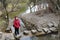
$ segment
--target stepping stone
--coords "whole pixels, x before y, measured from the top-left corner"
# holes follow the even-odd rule
[[[44,28],[42,29],[45,33],[49,34],[47,33],[51,33],[52,32],[48,29],[50,28]]]
[[[20,35],[15,36],[15,38],[19,38],[23,35],[22,34],[18,34]]]
[[[37,30],[31,30],[32,35],[33,34],[36,34],[37,32]]]
[[[12,40],[8,37],[5,37],[5,40]]]
[[[57,32],[58,31],[57,28],[53,27],[49,28],[49,30],[53,32]]]
[[[14,37],[16,38],[20,38],[22,36],[18,35],[16,36]]]
[[[4,38],[7,40],[14,40],[14,37],[12,33],[4,33]]]
[[[47,24],[49,28],[52,27],[54,27],[54,24],[51,22]]]
[[[11,28],[7,27],[7,30],[6,28],[5,32],[9,33],[13,32],[11,30]]]
[[[37,29],[38,32],[42,32],[42,29]]]
[[[28,29],[27,31],[26,29],[23,33],[24,35],[28,35],[29,33]]]

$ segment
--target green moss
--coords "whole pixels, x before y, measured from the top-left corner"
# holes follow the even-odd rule
[[[12,18],[13,18],[18,15],[24,12],[26,9],[25,7],[22,7],[20,10],[15,12],[9,13],[9,17]]]
[[[0,18],[0,28],[4,27],[4,23],[5,24],[3,19]]]

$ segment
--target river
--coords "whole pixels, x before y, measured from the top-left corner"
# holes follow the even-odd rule
[[[60,32],[57,34],[51,34],[40,36],[35,36],[29,37],[31,36],[21,37],[20,40],[60,40]],[[24,15],[30,13],[30,8],[28,6],[28,9],[21,15]],[[36,6],[32,8],[32,12],[37,11],[38,7],[37,9],[37,4]]]

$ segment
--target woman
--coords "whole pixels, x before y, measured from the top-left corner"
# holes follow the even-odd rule
[[[20,21],[18,17],[16,16],[13,22],[13,25],[15,29],[15,35],[18,35],[19,33]]]

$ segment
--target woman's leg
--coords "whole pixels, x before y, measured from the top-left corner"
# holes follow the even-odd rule
[[[18,35],[19,33],[19,28],[15,28],[15,35]]]
[[[19,34],[19,28],[17,28],[17,34]]]
[[[17,35],[17,28],[15,28],[15,35]]]

